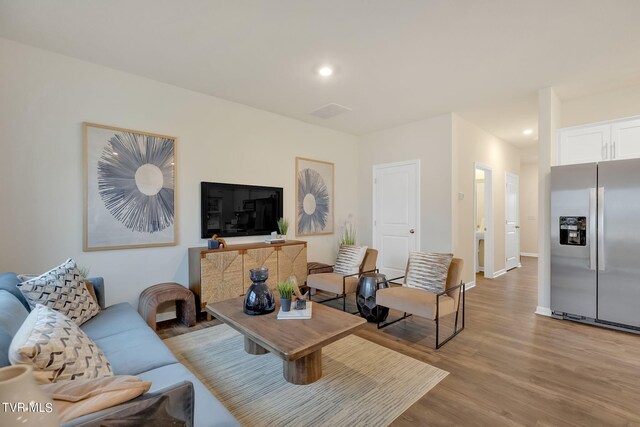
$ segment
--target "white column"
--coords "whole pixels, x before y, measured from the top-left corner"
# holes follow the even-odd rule
[[[538,305],[535,313],[549,316],[551,315],[550,302],[550,234],[551,230],[550,217],[550,167],[556,164],[556,130],[560,126],[561,102],[552,87],[539,90],[538,95],[538,156],[539,160],[538,177],[538,215],[539,219],[538,226]]]

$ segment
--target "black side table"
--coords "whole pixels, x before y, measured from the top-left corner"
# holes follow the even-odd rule
[[[361,316],[369,322],[378,322],[378,316],[380,321],[386,320],[390,309],[386,307],[378,307],[376,304],[376,290],[383,288],[389,288],[385,274],[375,273],[365,273],[360,278],[357,286],[356,295],[356,301],[358,310]]]

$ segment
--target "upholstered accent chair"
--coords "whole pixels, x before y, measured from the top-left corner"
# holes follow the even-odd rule
[[[412,271],[411,258],[407,264],[406,275],[388,280],[395,284],[397,280],[404,279],[401,286],[392,286],[388,288],[377,289],[376,300],[377,305],[405,312],[401,318],[382,324],[378,321],[378,329],[385,327],[414,315],[435,321],[436,329],[435,348],[438,349],[464,329],[464,298],[465,284],[460,280],[464,263],[463,259],[453,258],[448,269],[444,289],[438,292],[420,287],[407,287],[407,277],[411,276]],[[455,314],[454,328],[452,334],[443,341],[439,342],[439,328],[442,317]],[[458,330],[458,323],[459,315],[461,315],[461,328]]]
[[[337,295],[335,297],[329,298],[318,302],[322,303],[343,298],[343,311],[346,311],[346,297],[350,292],[355,294],[360,275],[369,272],[376,272],[376,265],[378,253],[377,249],[367,248],[362,262],[357,273],[345,275],[335,272],[326,272],[313,275],[313,271],[309,271],[307,278],[307,287]],[[323,266],[325,269],[333,266]],[[311,292],[308,297],[311,298]]]

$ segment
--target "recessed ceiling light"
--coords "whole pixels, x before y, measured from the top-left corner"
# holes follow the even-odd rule
[[[318,74],[323,77],[328,77],[332,75],[334,71],[332,67],[327,65],[320,67],[318,70]]]
[[[523,132],[524,135],[531,135],[533,132],[533,130],[531,129],[525,129]]]

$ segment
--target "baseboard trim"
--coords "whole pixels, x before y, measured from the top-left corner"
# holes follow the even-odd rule
[[[521,254],[519,255],[526,257],[531,257],[538,258],[538,254],[536,253],[521,252]]]
[[[495,272],[492,278],[494,279],[499,277],[507,273],[506,269],[502,269]]]
[[[476,282],[474,281],[472,281],[465,284],[465,293],[476,286]]]
[[[552,312],[551,312],[550,308],[547,307],[537,306],[535,313],[536,314],[545,316],[550,317],[552,316]]]

